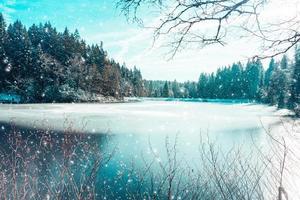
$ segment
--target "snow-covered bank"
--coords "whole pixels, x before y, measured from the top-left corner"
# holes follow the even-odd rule
[[[127,97],[117,98],[112,96],[94,95],[85,96],[87,95],[82,95],[79,97],[75,98],[71,101],[61,102],[53,102],[53,104],[66,103],[100,103],[98,104],[107,103],[124,103],[139,102],[143,100],[141,98],[133,97]],[[7,94],[9,95],[0,94],[0,104],[9,104],[13,103],[18,104],[32,104],[34,103],[28,103],[24,101],[22,101],[20,96],[13,95]],[[49,102],[35,102],[34,104],[49,104]]]
[[[251,103],[255,103],[257,104],[258,102],[254,100],[246,99],[217,99],[199,98],[165,98],[161,97],[159,98],[147,97],[139,98],[139,99],[149,101],[173,101],[190,102],[200,102],[217,103]]]

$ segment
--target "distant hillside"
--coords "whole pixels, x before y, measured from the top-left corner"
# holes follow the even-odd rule
[[[110,96],[117,99],[121,99],[126,96],[144,96],[143,80],[141,73],[137,68],[129,69],[113,60],[108,58],[107,54],[103,48],[102,43],[99,45],[87,45],[83,39],[81,39],[77,30],[71,34],[67,28],[62,32],[58,32],[49,22],[44,24],[33,25],[27,29],[20,21],[16,21],[12,24],[6,25],[2,14],[0,12],[0,93],[13,93],[22,97],[22,102],[28,103],[43,102],[68,102],[97,101],[105,97]]]

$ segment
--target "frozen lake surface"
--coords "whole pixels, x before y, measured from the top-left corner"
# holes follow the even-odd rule
[[[209,132],[211,135],[220,134],[234,134],[257,133],[261,132],[261,121],[267,118],[270,119],[267,125],[274,123],[278,120],[278,116],[274,114],[276,108],[263,105],[251,104],[211,103],[188,102],[168,101],[144,101],[139,103],[96,104],[38,104],[10,105],[4,104],[0,105],[0,121],[5,122],[14,121],[17,125],[28,126],[36,126],[39,128],[48,128],[48,126],[54,129],[61,130],[70,124],[78,130],[91,133],[135,134],[171,134],[175,133],[184,134],[197,134]]]
[[[132,152],[132,148],[137,152],[145,149],[149,144],[149,139],[159,150],[163,148],[165,139],[167,136],[173,139],[176,134],[183,152],[191,154],[197,150],[200,140],[208,137],[211,141],[215,141],[223,147],[230,148],[233,146],[252,146],[254,142],[259,145],[263,145],[267,137],[265,130],[275,125],[279,122],[280,118],[276,113],[276,108],[258,104],[210,103],[167,101],[145,101],[134,103],[96,104],[41,104],[19,105],[0,105],[0,122],[8,122],[12,121],[17,125],[24,127],[33,128],[31,127],[63,131],[70,127],[78,131],[82,132],[98,134],[108,134],[113,135],[114,141],[123,145],[123,154],[127,151]]]
[[[155,100],[157,101],[146,100],[135,103],[93,104],[35,104],[13,105],[4,104],[0,105],[0,132],[5,130],[9,123],[13,122],[17,126],[26,129],[38,129],[53,130],[64,133],[69,127],[79,132],[96,134],[103,149],[110,152],[117,146],[117,152],[109,164],[101,171],[104,180],[114,180],[110,177],[117,177],[120,172],[120,167],[129,166],[133,163],[138,168],[143,168],[143,162],[151,161],[154,156],[158,163],[165,162],[167,157],[166,146],[171,146],[176,143],[177,158],[184,163],[188,163],[189,167],[201,168],[201,156],[199,150],[200,144],[214,143],[217,149],[221,149],[224,154],[234,148],[242,149],[242,153],[254,152],[254,156],[257,150],[267,152],[270,140],[270,135],[266,134],[266,129],[271,134],[285,131],[285,127],[281,127],[282,114],[274,107],[259,104],[245,103],[191,102]],[[109,136],[108,139],[103,140],[103,136]],[[291,164],[296,170],[298,165]],[[159,165],[153,171],[159,169]]]

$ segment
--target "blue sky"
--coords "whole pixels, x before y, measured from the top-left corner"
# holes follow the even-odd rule
[[[81,36],[89,43],[97,43],[104,42],[104,47],[108,52],[109,56],[121,63],[125,62],[129,68],[135,65],[142,70],[143,76],[148,79],[163,79],[172,80],[176,79],[180,81],[189,80],[197,80],[200,72],[210,72],[215,71],[218,67],[231,64],[236,61],[245,61],[254,53],[257,48],[258,44],[249,41],[236,38],[224,47],[218,46],[213,46],[203,49],[196,49],[188,48],[176,55],[174,59],[168,60],[166,56],[167,49],[162,47],[159,41],[153,48],[152,41],[152,31],[148,29],[144,29],[135,24],[129,23],[116,7],[116,0],[0,0],[0,12],[2,12],[9,23],[19,18],[27,27],[35,23],[50,21],[58,30],[62,31],[66,26],[73,31],[77,28]],[[150,12],[142,15],[146,23],[152,24],[160,16],[149,16]],[[284,8],[277,6],[271,9],[271,17],[277,13],[275,8],[283,14]],[[287,12],[290,12],[290,8],[287,8]],[[275,1],[284,1],[282,0],[272,0]],[[294,2],[299,0],[290,0]]]
[[[34,23],[45,22],[49,21],[61,31],[66,27],[73,31],[77,28],[79,31],[82,37],[90,43],[98,43],[102,40],[101,35],[103,36],[103,40],[113,39],[119,39],[120,35],[115,33],[120,33],[124,37],[124,33],[131,28],[136,28],[136,25],[127,23],[126,19],[115,9],[115,2],[108,0],[35,0],[0,0],[3,1],[2,12],[4,12],[6,19],[10,22],[14,21],[17,19],[21,20],[27,27]],[[117,50],[112,47],[108,50],[112,53]]]
[[[9,20],[21,19],[26,25],[30,25],[33,23],[50,21],[59,28],[64,28],[66,25],[72,29],[79,27],[83,32],[88,30],[92,32],[102,31],[101,32],[115,31],[119,28],[124,28],[127,26],[126,21],[115,8],[115,4],[113,1],[105,0],[35,0],[0,0],[4,2],[2,6],[8,8],[7,16],[9,16]]]

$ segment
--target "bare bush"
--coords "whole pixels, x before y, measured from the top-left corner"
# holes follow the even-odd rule
[[[196,199],[277,199],[281,200],[288,199],[285,176],[288,172],[288,156],[293,153],[286,143],[286,139],[282,136],[276,137],[270,134],[270,130],[264,130],[271,139],[267,149],[262,150],[260,146],[256,146],[250,151],[245,151],[241,148],[234,148],[224,151],[212,141],[200,137],[199,150],[199,157],[192,163],[181,154],[178,147],[179,135],[165,138],[165,154],[161,155],[156,152],[149,138],[149,147],[150,157],[141,154],[141,160],[132,159],[131,162],[119,160],[115,164],[114,156],[118,153],[116,147],[105,148],[105,144],[109,142],[110,138],[103,135],[94,135],[79,133],[71,128],[72,122],[67,126],[62,134],[49,130],[29,130],[17,128],[12,122],[1,136],[2,144],[0,150],[0,199]],[[104,170],[109,165],[116,169],[116,174]]]
[[[1,176],[0,177],[0,199],[96,199],[95,186],[96,176],[100,169],[104,165],[111,159],[113,152],[107,154],[101,150],[101,143],[107,138],[101,138],[97,141],[93,135],[82,134],[74,132],[71,128],[67,128],[64,133],[56,133],[50,130],[30,130],[24,131],[16,128],[12,122],[9,129],[2,137],[0,165]]]

